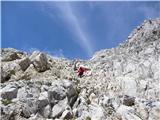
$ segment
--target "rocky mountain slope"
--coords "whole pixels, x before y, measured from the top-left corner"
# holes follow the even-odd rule
[[[23,120],[27,119],[32,120],[58,119],[63,120],[63,119],[78,120],[160,120],[160,19],[159,18],[152,20],[146,20],[131,33],[126,41],[115,48],[111,49],[102,50],[96,53],[91,59],[86,61],[82,60],[80,62],[91,69],[90,73],[85,75],[81,78],[78,77],[73,69],[73,61],[68,59],[56,58],[41,52],[36,51],[30,54],[11,48],[1,49],[1,87],[0,91],[1,95],[0,99],[1,99],[0,105],[1,109],[1,116],[3,120]]]

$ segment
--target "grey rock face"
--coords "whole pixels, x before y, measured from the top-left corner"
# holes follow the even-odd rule
[[[24,58],[18,61],[20,62],[18,63],[23,71],[25,71],[29,66],[31,62],[29,58],[28,57]]]
[[[150,110],[152,111],[149,112],[149,116],[148,120],[155,120],[158,119],[156,120],[160,119],[160,113],[159,115],[160,111],[160,102],[153,102],[152,104],[152,108]]]
[[[1,49],[1,58],[2,62],[6,62],[11,61],[22,58],[26,56],[26,53],[25,53],[21,51],[15,50],[17,49],[9,48],[5,48]]]
[[[64,58],[57,58],[41,52],[33,52],[30,56],[26,53],[13,49],[2,49],[1,60],[2,58],[1,71],[1,89],[0,106],[2,115],[2,119],[6,120],[11,119],[27,119],[31,120],[56,119],[94,120],[160,120],[160,91],[159,87],[160,79],[160,65],[159,67],[160,59],[160,18],[157,19],[144,21],[142,25],[138,27],[131,33],[126,41],[115,48],[102,50],[98,52],[89,60],[79,60],[79,63],[91,69],[90,71],[86,72],[82,78],[78,77],[74,70],[74,62]]]
[[[132,120],[130,119],[136,120],[140,120],[142,119],[138,116],[136,114],[134,109],[130,107],[121,105],[117,110],[117,114],[118,112],[122,117],[123,120]]]
[[[44,93],[40,93],[40,97],[38,99],[38,107],[41,108],[45,107],[49,102],[48,99],[48,93],[46,92],[42,92]]]
[[[43,107],[45,108],[41,110],[40,113],[44,118],[49,118],[51,114],[51,112],[52,110],[50,105],[45,106],[47,107]]]
[[[4,83],[1,90],[2,98],[2,105],[7,106],[10,108],[13,104],[17,105],[19,110],[16,114],[20,117],[28,119],[28,118],[32,118],[33,113],[34,114],[39,114],[39,118],[40,116],[43,118],[48,118],[52,117],[53,118],[57,118],[61,117],[62,113],[64,112],[63,117],[66,118],[70,118],[69,113],[65,113],[64,111],[66,110],[70,110],[71,113],[72,111],[69,105],[70,105],[69,99],[76,95],[76,91],[73,87],[73,89],[68,89],[74,86],[73,85],[71,81],[67,80],[61,80],[57,81],[57,80],[48,81],[44,80],[45,81],[35,80],[28,80],[30,81],[25,81],[11,82],[9,85]],[[44,86],[48,88],[41,92],[41,88],[42,86],[44,90]],[[5,112],[3,116],[7,116],[7,114],[11,114],[9,112]],[[3,107],[3,111],[7,108]],[[14,106],[13,111],[17,108],[15,107]],[[68,93],[71,92],[70,94]]]
[[[27,107],[29,106],[24,106],[22,107],[21,116],[25,118],[29,118],[31,115],[32,114],[29,108]]]
[[[17,97],[17,93],[18,89],[17,87],[12,85],[9,85],[7,86],[2,89],[1,90],[1,97],[4,99],[9,99],[10,100]]]
[[[89,105],[89,112],[91,115],[90,114],[91,119],[102,120],[100,119],[105,119],[105,115],[104,112],[105,114],[103,107],[97,104],[93,104]]]
[[[10,61],[18,59],[20,59],[18,55],[16,54],[18,53],[13,52],[9,52],[3,55],[5,56],[2,56],[2,61]]]
[[[12,71],[6,71],[1,68],[1,81],[2,83],[8,81],[10,78],[12,74]]]
[[[2,77],[1,75],[2,81],[3,82],[7,81],[12,77],[10,76],[15,75],[15,73],[21,70],[19,65],[16,63],[11,61],[11,62],[2,63],[1,71],[2,69],[1,73],[2,71]]]
[[[33,64],[35,68],[38,72],[43,72],[49,68],[47,58],[45,54],[43,53],[37,52],[33,52],[33,53],[30,57],[30,59]]]
[[[61,115],[64,111],[68,104],[67,105],[68,102],[67,97],[66,99],[59,101],[58,104],[54,105],[52,109],[51,117],[53,118],[58,117],[62,116]]]
[[[49,99],[51,102],[54,101],[57,102],[59,100],[63,100],[66,96],[65,89],[61,86],[56,86],[58,87],[53,87],[49,89],[48,93]],[[54,103],[55,102],[53,102],[53,103]]]

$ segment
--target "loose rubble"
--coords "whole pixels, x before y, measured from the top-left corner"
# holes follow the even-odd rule
[[[51,56],[39,51],[36,51],[30,54],[11,48],[5,48],[1,49],[1,86],[0,93],[1,95],[0,100],[1,116],[3,120],[10,120],[14,119],[19,120],[48,120],[52,119],[59,120],[160,120],[160,45],[160,18],[150,20],[146,20],[131,33],[126,41],[115,48],[102,50],[95,53],[93,57],[89,60],[81,60],[80,62],[91,69],[90,73],[86,74],[81,78],[78,77],[73,69],[73,61],[63,58],[58,58]]]

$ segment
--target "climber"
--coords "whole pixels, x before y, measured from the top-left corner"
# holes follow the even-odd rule
[[[90,71],[90,69],[83,66],[80,66],[77,72],[79,77],[81,78],[83,75],[85,71],[86,73],[89,69]]]
[[[77,66],[78,60],[74,60],[73,63],[74,64],[73,69],[75,72],[77,70]]]
[[[80,78],[81,77],[85,74],[83,73],[86,72],[89,70],[90,70],[90,69],[81,65],[80,64],[80,60],[74,60],[73,66],[73,70],[76,71],[76,72]]]

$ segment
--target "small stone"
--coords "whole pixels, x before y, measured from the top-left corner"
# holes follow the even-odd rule
[[[135,103],[135,97],[130,97],[132,96],[125,95],[123,99],[123,104],[127,106],[133,106]]]
[[[69,120],[73,118],[73,114],[72,114],[71,110],[65,110],[62,114],[61,118],[64,119]]]
[[[95,94],[93,93],[91,93],[89,97],[89,99],[91,102],[95,102],[96,97],[97,98]]]

